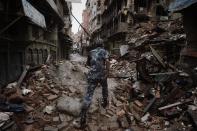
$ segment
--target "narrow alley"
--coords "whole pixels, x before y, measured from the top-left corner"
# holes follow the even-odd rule
[[[196,131],[197,127],[197,14],[197,0],[42,0],[38,1],[34,0],[0,0],[0,106],[0,131]]]

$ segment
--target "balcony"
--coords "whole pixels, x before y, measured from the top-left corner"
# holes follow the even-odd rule
[[[120,33],[124,33],[128,32],[128,23],[124,22],[118,22],[120,23],[116,24],[108,30],[108,32],[107,36],[110,37],[114,36],[115,35]]]

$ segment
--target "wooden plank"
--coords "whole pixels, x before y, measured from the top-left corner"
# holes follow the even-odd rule
[[[178,102],[171,104],[168,105],[163,107],[158,108],[160,111],[163,110],[174,107],[180,105],[193,101],[189,99],[190,100],[187,100],[183,102]]]
[[[146,107],[143,112],[144,112],[145,115],[153,105],[155,102],[157,98],[155,96]]]
[[[24,70],[17,83],[17,87],[20,87],[23,81],[27,74],[29,69],[30,69],[30,66],[26,66]]]
[[[0,31],[0,35],[8,29],[13,25],[24,16],[20,16],[18,17],[14,20],[1,30]]]
[[[153,54],[163,67],[166,68],[166,65],[161,57],[154,48],[150,45],[149,46]]]

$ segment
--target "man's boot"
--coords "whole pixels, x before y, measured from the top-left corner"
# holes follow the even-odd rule
[[[86,113],[87,113],[86,109],[82,109],[80,116],[81,117],[80,122],[80,127],[83,128],[85,127],[86,123]]]

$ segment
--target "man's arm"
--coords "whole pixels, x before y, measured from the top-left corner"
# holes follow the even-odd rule
[[[110,59],[108,57],[105,62],[106,70],[106,77],[109,77],[110,69]]]
[[[88,53],[86,64],[86,66],[90,66],[90,62],[91,58],[89,54]]]
[[[109,75],[110,69],[110,61],[109,52],[105,50],[104,55],[105,63],[105,67],[106,79]]]
[[[110,71],[110,60],[108,58],[106,61],[106,65],[107,75],[108,78]]]

